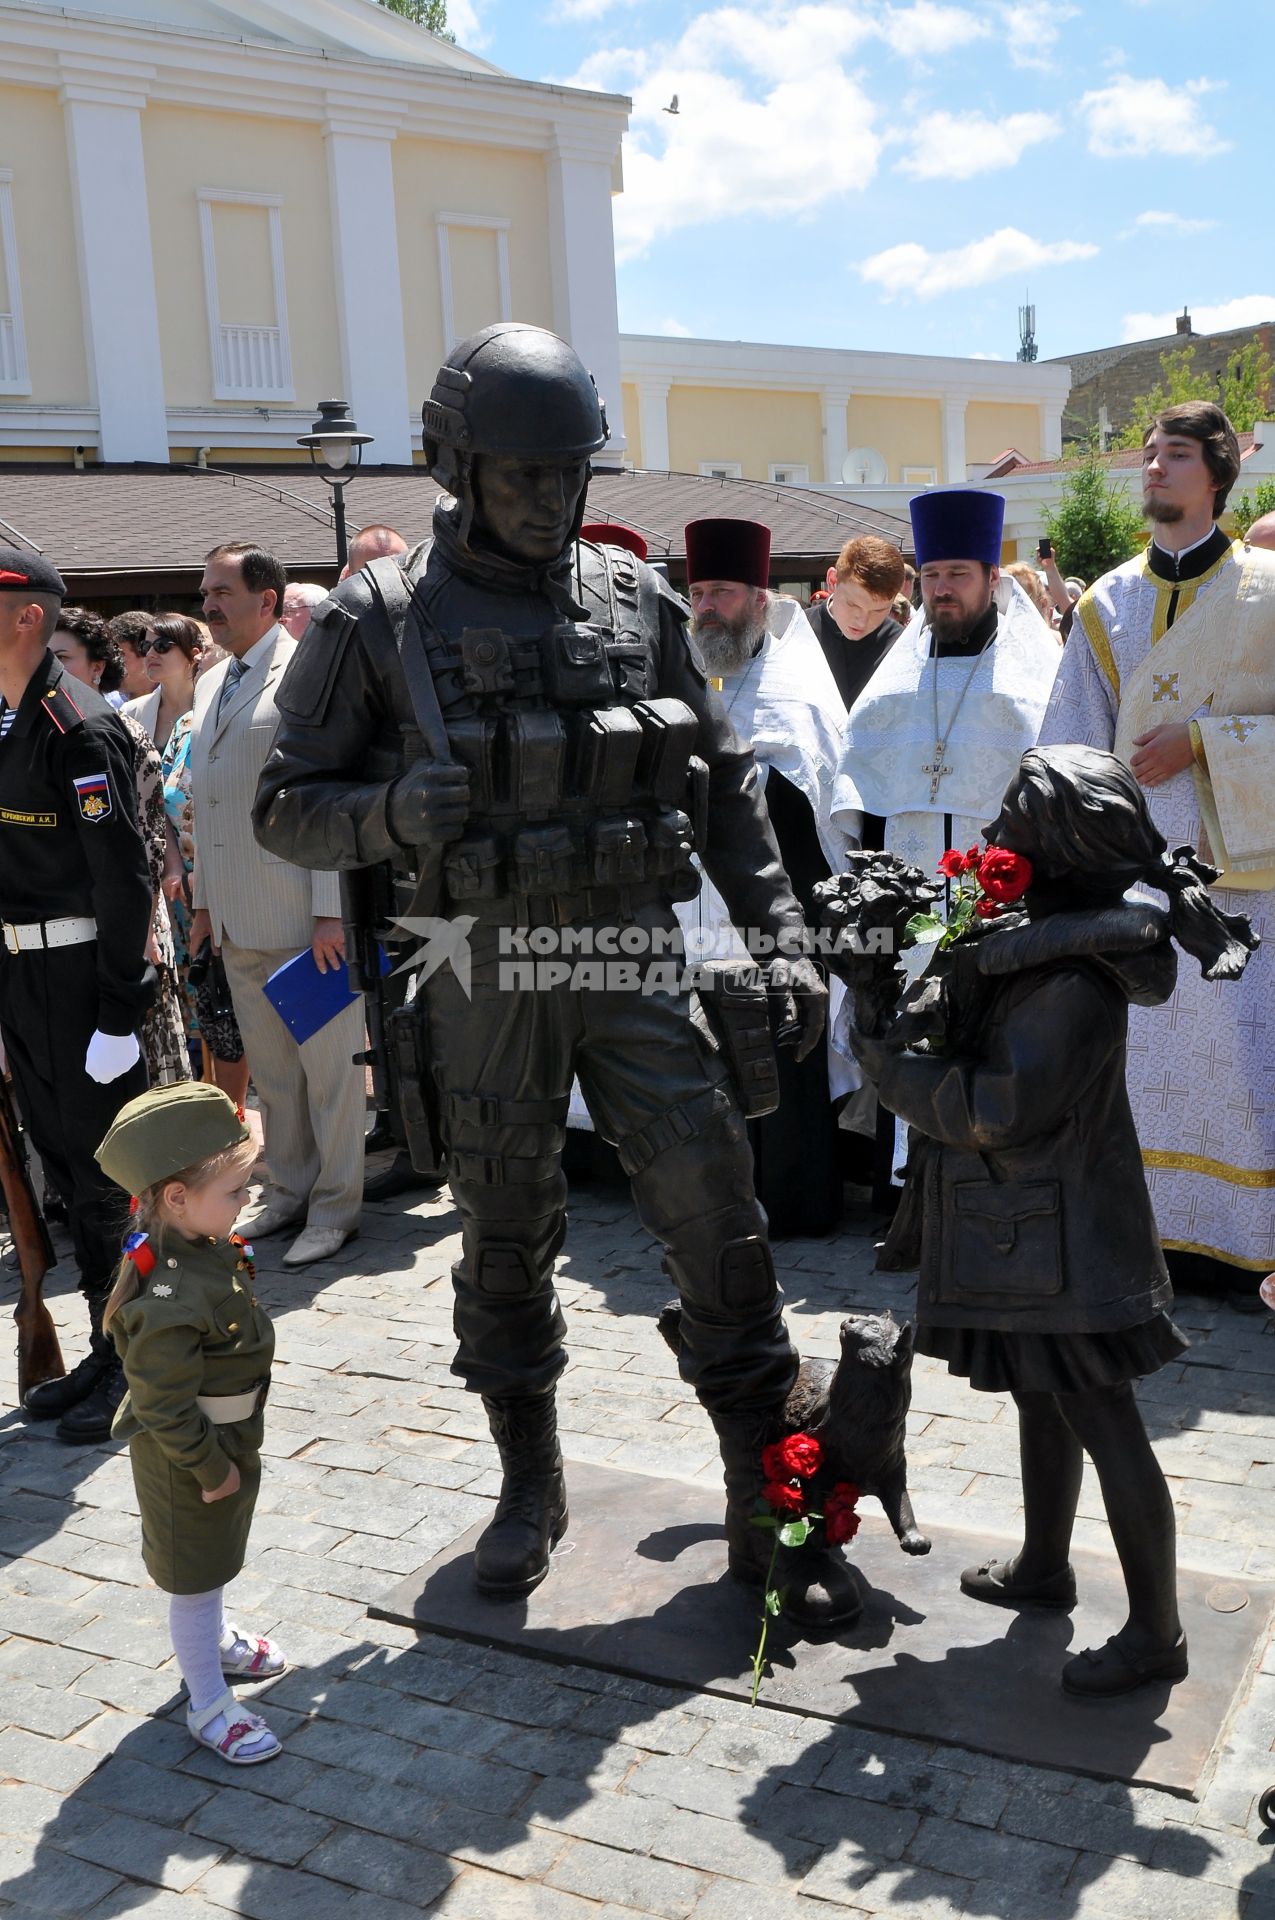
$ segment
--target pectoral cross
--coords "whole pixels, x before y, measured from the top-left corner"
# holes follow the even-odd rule
[[[934,760],[932,764],[923,765],[922,772],[930,776],[930,787],[929,798],[932,804],[937,797],[940,782],[944,776],[949,774],[954,770],[948,765],[944,764],[943,757],[946,742],[937,742],[934,751]]]

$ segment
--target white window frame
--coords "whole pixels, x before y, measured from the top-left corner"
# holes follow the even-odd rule
[[[810,475],[808,463],[784,461],[767,465],[769,482],[776,484],[795,485],[809,484]]]
[[[698,465],[698,471],[701,477],[727,479],[742,479],[742,463],[738,461],[717,460],[719,461],[701,461]]]
[[[0,168],[0,245],[3,255],[10,311],[0,314],[0,327],[6,337],[6,346],[0,353],[0,394],[27,395],[32,391],[24,328],[12,191],[13,172],[8,168]],[[13,369],[12,375],[6,376],[2,372],[7,358]]]
[[[513,320],[509,244],[510,219],[506,216],[455,212],[435,212],[444,344],[446,354],[456,342],[453,277],[450,248],[450,233],[453,228],[489,231],[496,233],[497,263],[500,312],[496,319],[506,321]]]
[[[220,400],[295,401],[287,312],[285,269],[282,230],[282,195],[245,190],[202,187],[197,189],[202,245],[214,399]],[[272,343],[277,379],[262,384],[237,382],[233,377],[225,326],[221,319],[216,267],[213,210],[216,205],[234,205],[267,209],[276,323],[274,327],[249,330],[275,336]]]
[[[900,470],[900,486],[922,486],[938,484],[938,471],[936,467],[903,465]]]

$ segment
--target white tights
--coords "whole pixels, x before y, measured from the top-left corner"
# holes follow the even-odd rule
[[[191,1711],[197,1713],[212,1705],[228,1688],[222,1669],[222,1656],[240,1654],[248,1649],[229,1632],[223,1613],[223,1586],[197,1594],[170,1594],[169,1625],[175,1657],[187,1689]],[[220,1714],[204,1730],[204,1737],[218,1742],[229,1730],[229,1722]]]

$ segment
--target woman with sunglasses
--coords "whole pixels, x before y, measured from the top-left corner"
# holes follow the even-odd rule
[[[244,1104],[249,1070],[227,992],[217,992],[216,961],[210,953],[207,967],[197,968],[199,985],[191,983],[190,920],[189,878],[193,865],[194,848],[190,761],[192,715],[195,679],[204,661],[205,635],[196,621],[174,612],[154,616],[142,641],[147,674],[154,692],[126,708],[146,726],[161,753],[164,801],[168,824],[168,851],[162,887],[169,902],[178,974],[187,1006],[187,1033],[193,1054],[200,1039],[210,1060],[212,1077],[237,1105]]]

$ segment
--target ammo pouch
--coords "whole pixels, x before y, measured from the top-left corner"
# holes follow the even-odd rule
[[[505,717],[505,731],[509,768],[509,799],[516,810],[526,816],[543,816],[556,810],[563,796],[566,752],[566,731],[564,721],[555,711],[535,709],[508,712]]]
[[[770,1022],[769,998],[762,970],[748,962],[720,961],[703,963],[699,969],[700,980],[697,989],[703,1011],[721,1048],[744,1116],[753,1120],[775,1111],[780,1103],[778,1066]]]
[[[497,721],[489,717],[469,717],[451,721],[447,729],[449,746],[456,761],[465,766],[470,776],[469,812],[471,817],[490,815],[496,795]]]
[[[688,767],[698,731],[698,723],[692,709],[685,703],[670,696],[639,702],[633,711],[641,727],[641,751],[638,758],[637,779],[643,792],[649,792],[660,806],[680,806],[684,799]]]
[[[435,1087],[429,1055],[424,1002],[416,998],[391,1013],[386,1023],[386,1046],[393,1056],[404,1140],[414,1167],[420,1173],[435,1173],[442,1164],[442,1146],[439,1132]]]
[[[630,802],[643,742],[643,731],[639,718],[628,708],[612,706],[573,716],[574,749],[571,779],[572,791],[602,810],[623,807]]]
[[[547,825],[520,829],[514,835],[511,842],[508,881],[511,890],[524,895],[555,895],[573,892],[577,883],[576,864],[573,858],[573,842],[570,829],[563,825]]]
[[[647,822],[648,848],[647,877],[667,881],[669,897],[675,901],[687,901],[698,896],[703,878],[694,863],[689,817],[677,808],[664,808]]]
[[[614,817],[593,822],[588,833],[590,884],[598,886],[611,885],[624,886],[640,883],[647,875],[646,832],[641,820],[630,817]]]
[[[455,900],[490,899],[501,893],[502,863],[499,843],[493,835],[470,835],[447,847],[444,852],[442,869],[444,882],[449,898]]]
[[[952,1188],[952,1218],[944,1223],[942,1298],[994,1304],[1000,1298],[1024,1301],[1055,1295],[1063,1290],[1060,1188],[1056,1180],[999,1183],[990,1181],[957,1182]]]
[[[606,707],[614,701],[614,688],[606,643],[609,631],[596,626],[563,622],[549,629],[541,646],[541,670],[545,694],[552,705]]]
[[[462,686],[464,693],[480,697],[512,692],[514,688],[514,676],[508,638],[498,629],[465,628],[461,637]]]

